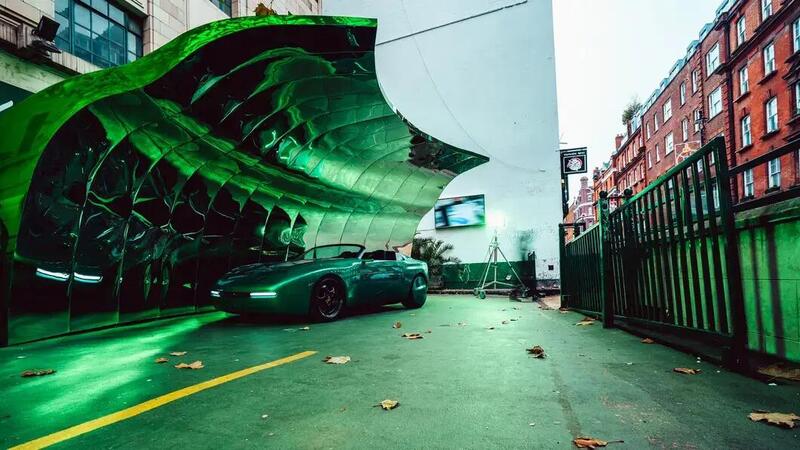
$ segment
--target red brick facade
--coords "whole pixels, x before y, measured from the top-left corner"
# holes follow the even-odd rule
[[[649,99],[641,117],[641,126],[612,153],[610,169],[620,193],[628,186],[636,193],[701,146],[720,135],[725,138],[730,168],[770,152],[800,137],[800,80],[800,0],[732,0],[722,6],[715,20],[701,31],[701,41],[693,43],[683,60],[679,61],[654,98]],[[800,185],[800,154],[795,152],[780,157],[780,174],[775,163],[771,166],[773,174],[771,188],[768,163],[736,176],[736,203]],[[745,92],[740,82],[740,70],[747,67]],[[635,175],[639,166],[646,167],[640,178]],[[767,2],[767,17],[762,17],[763,2]],[[595,185],[595,191],[606,190],[605,186]],[[595,179],[609,179],[609,173]],[[749,138],[742,132],[749,127]],[[631,173],[636,181],[631,184]]]

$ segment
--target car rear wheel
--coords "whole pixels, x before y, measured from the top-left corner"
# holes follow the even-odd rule
[[[415,277],[412,281],[410,290],[405,300],[402,302],[405,307],[413,309],[422,307],[425,303],[427,296],[427,279],[421,274]]]
[[[312,290],[311,301],[311,315],[316,319],[324,321],[333,321],[339,317],[344,307],[345,299],[345,290],[341,281],[331,276],[327,276],[319,280],[314,286]]]

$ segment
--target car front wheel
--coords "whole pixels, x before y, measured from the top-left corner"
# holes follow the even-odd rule
[[[311,314],[314,319],[325,321],[333,321],[339,317],[344,307],[345,299],[345,290],[341,281],[334,277],[328,276],[321,279],[315,284],[312,290],[311,301]]]
[[[427,279],[422,275],[417,275],[412,281],[410,290],[406,299],[402,302],[405,307],[413,309],[422,307],[425,303],[427,296]]]

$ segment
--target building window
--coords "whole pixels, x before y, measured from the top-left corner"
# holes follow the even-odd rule
[[[702,113],[700,109],[696,109],[693,114],[694,124],[694,132],[696,132],[700,131],[702,123]]]
[[[673,134],[671,131],[665,138],[665,155],[670,154],[674,149],[674,139]]]
[[[682,82],[679,89],[680,95],[680,105],[684,105],[686,101],[686,82]]]
[[[752,145],[751,120],[749,114],[741,119],[741,132],[742,146],[743,148]]]
[[[778,116],[777,101],[777,97],[773,97],[765,104],[766,120],[766,129],[767,133],[771,133],[778,130]]]
[[[650,139],[651,137],[651,129],[649,121],[646,125],[646,133],[647,139]]]
[[[709,118],[712,118],[722,112],[722,107],[721,86],[719,86],[708,96],[709,114]]]
[[[716,43],[706,55],[706,76],[710,76],[720,65],[720,54],[719,43]]]
[[[792,23],[793,44],[793,52],[797,52],[800,51],[800,17]]]
[[[771,189],[775,189],[780,188],[781,180],[781,163],[779,157],[768,162],[768,169],[769,173],[768,186]]]
[[[671,98],[667,100],[667,101],[663,106],[663,112],[664,122],[671,118],[672,115]]]
[[[694,70],[691,75],[692,83],[692,93],[696,93],[698,91],[699,87],[699,70]]]
[[[100,67],[111,67],[133,61],[142,56],[142,20],[133,15],[129,14],[107,1],[69,0],[55,0],[55,20],[60,24],[55,41],[59,48]]]
[[[795,82],[794,89],[794,116],[796,116],[800,114],[800,82],[796,83]]]
[[[210,0],[212,4],[213,4],[227,15],[232,17],[232,1],[230,0]]]
[[[761,15],[762,21],[766,20],[767,18],[771,16],[773,11],[772,6],[772,0],[761,0]]]
[[[749,78],[747,65],[739,70],[739,81],[740,95],[744,95],[745,93],[749,92]]]
[[[737,46],[741,45],[745,42],[746,38],[746,25],[745,16],[742,16],[736,23]]]
[[[655,145],[656,161],[657,162],[659,162],[661,160],[659,144],[658,143]]]
[[[717,210],[720,208],[720,202],[718,185],[715,182],[712,186],[712,190],[714,209]]]
[[[653,167],[652,156],[652,152],[648,151],[647,154],[648,169]]]
[[[744,181],[743,185],[744,197],[754,197],[754,190],[753,169],[748,169],[743,172],[743,181]]]
[[[654,116],[654,130],[657,132],[659,129],[659,123],[657,113],[655,113]]]
[[[689,132],[689,128],[688,119],[684,118],[681,122],[682,137],[683,141],[684,142],[688,141]]]
[[[776,70],[775,56],[775,52],[774,43],[769,43],[763,50],[764,72],[764,77],[770,74]]]

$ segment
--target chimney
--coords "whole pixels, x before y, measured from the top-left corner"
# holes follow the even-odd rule
[[[621,146],[624,139],[624,137],[622,134],[618,134],[615,138],[615,149],[617,149],[618,150]]]

